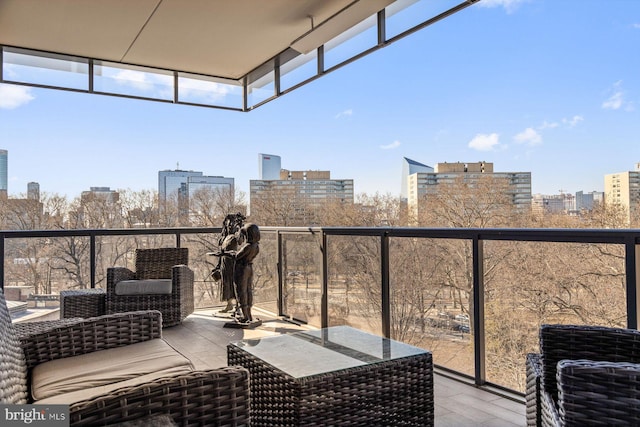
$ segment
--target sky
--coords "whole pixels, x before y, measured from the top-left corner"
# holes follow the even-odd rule
[[[493,162],[495,172],[532,172],[532,193],[550,194],[603,191],[605,174],[635,170],[640,160],[640,0],[482,0],[477,4],[295,90],[248,113],[0,84],[0,149],[8,149],[8,190],[11,198],[27,193],[27,182],[39,182],[41,193],[65,195],[72,199],[94,186],[134,190],[158,190],[158,171],[172,169],[203,171],[204,175],[234,177],[237,189],[248,195],[250,179],[258,179],[258,153],[281,155],[283,168],[291,170],[330,170],[332,179],[353,179],[356,193],[400,195],[403,156],[431,166],[444,162]]]

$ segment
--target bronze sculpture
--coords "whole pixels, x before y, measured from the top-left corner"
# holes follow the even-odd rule
[[[247,223],[240,230],[242,245],[235,254],[235,271],[234,278],[236,293],[236,299],[242,312],[242,317],[236,320],[241,323],[252,323],[254,320],[251,311],[253,303],[253,261],[259,252],[260,231],[257,225],[252,223]]]
[[[218,242],[219,248],[220,284],[219,290],[220,300],[227,303],[226,307],[219,312],[224,313],[231,312],[234,308],[233,300],[235,299],[234,275],[235,263],[235,258],[231,252],[237,250],[238,245],[237,232],[242,225],[243,217],[239,217],[238,214],[228,214],[225,218],[221,235]]]
[[[244,224],[245,216],[240,213],[235,214],[229,214],[225,217],[221,234],[218,240],[218,251],[208,254],[219,257],[218,265],[212,272],[213,279],[219,282],[219,292],[221,301],[226,302],[226,307],[213,315],[225,314],[221,317],[235,318],[235,323],[228,323],[224,326],[235,327],[254,327],[261,324],[261,320],[254,320],[252,313],[253,297],[253,261],[259,252],[260,231],[258,225],[251,223]],[[235,309],[233,303],[234,298],[236,302]]]

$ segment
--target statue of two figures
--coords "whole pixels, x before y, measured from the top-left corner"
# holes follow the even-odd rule
[[[220,317],[234,318],[234,322],[228,323],[224,326],[233,327],[255,327],[262,323],[260,320],[254,319],[251,311],[253,303],[253,261],[259,252],[260,231],[257,225],[252,223],[244,223],[246,217],[240,213],[227,215],[224,220],[221,233],[218,242],[218,251],[208,254],[219,257],[219,263],[212,273],[214,280],[218,281],[221,301],[226,302],[226,307],[213,315]]]

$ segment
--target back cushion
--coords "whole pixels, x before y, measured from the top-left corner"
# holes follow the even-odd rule
[[[172,267],[178,265],[188,265],[188,248],[160,248],[158,249],[138,249],[136,252],[136,279],[142,280],[149,279],[168,279],[172,278]]]
[[[558,395],[556,376],[557,365],[559,361],[566,359],[573,360],[583,359],[597,361],[640,363],[640,332],[635,330],[597,326],[575,325],[542,325],[540,332],[540,342],[543,364],[543,372],[542,381],[545,391],[549,392],[557,405]]]

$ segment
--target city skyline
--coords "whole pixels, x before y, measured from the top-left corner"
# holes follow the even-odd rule
[[[600,1],[561,2],[546,0],[484,0],[466,10],[348,65],[251,112],[243,113],[0,84],[0,147],[9,151],[8,189],[10,198],[26,192],[28,182],[39,182],[41,192],[77,197],[92,185],[135,190],[157,189],[157,172],[180,164],[180,169],[204,171],[205,175],[234,177],[237,189],[249,195],[249,180],[258,179],[257,153],[275,153],[283,158],[282,168],[300,170],[330,170],[336,179],[354,179],[355,194],[380,192],[400,196],[403,157],[431,166],[443,162],[492,162],[499,171],[526,171],[532,174],[532,194],[548,194],[603,191],[606,174],[632,171],[640,158],[637,103],[640,96],[640,59],[634,53],[640,41],[640,2],[612,0],[604,8]]]

